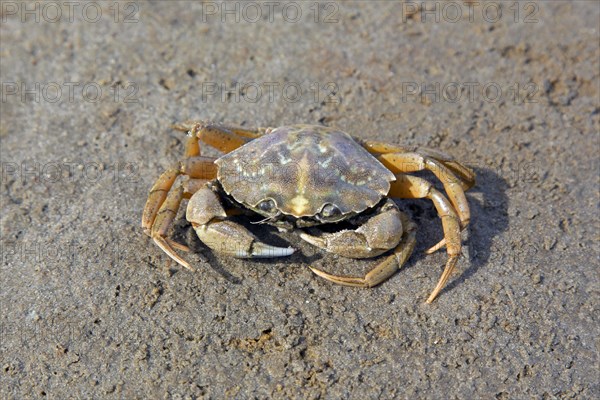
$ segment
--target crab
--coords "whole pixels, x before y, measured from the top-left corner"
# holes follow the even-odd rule
[[[175,250],[190,251],[188,247],[166,237],[183,199],[189,199],[185,215],[201,241],[215,252],[238,258],[282,257],[291,255],[296,249],[266,245],[245,227],[231,218],[236,215],[247,214],[261,217],[258,222],[275,226],[281,231],[300,230],[300,238],[321,249],[347,258],[370,258],[390,253],[364,276],[336,276],[310,266],[315,274],[337,284],[360,287],[373,287],[388,279],[402,266],[412,253],[416,242],[416,226],[392,199],[426,198],[432,201],[441,219],[445,238],[425,252],[432,253],[445,246],[448,258],[441,276],[427,300],[430,304],[445,286],[455,267],[461,252],[461,232],[469,223],[470,213],[465,191],[475,184],[474,171],[446,155],[432,150],[416,150],[396,145],[353,137],[339,129],[312,125],[293,125],[276,128],[251,128],[204,121],[189,121],[172,126],[178,130],[188,132],[184,158],[166,170],[158,179],[150,191],[142,216],[142,228],[165,253],[182,266],[195,271]],[[442,183],[446,195],[425,179],[409,174],[423,170],[430,171]],[[200,155],[200,142],[225,153],[220,159]]]

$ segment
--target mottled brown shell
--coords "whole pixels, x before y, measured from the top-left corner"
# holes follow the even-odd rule
[[[343,214],[358,213],[376,204],[389,192],[390,182],[396,180],[394,175],[347,134],[341,131],[320,126],[302,125],[294,125],[275,129],[270,133],[254,140],[215,161],[218,166],[217,177],[225,191],[241,204],[254,208],[263,200],[272,199],[275,203],[278,210],[285,214],[297,217],[313,216],[319,213],[325,204],[332,204],[338,207]]]

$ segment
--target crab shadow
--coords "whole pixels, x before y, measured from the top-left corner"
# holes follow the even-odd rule
[[[466,193],[471,213],[471,221],[467,228],[468,234],[467,240],[463,241],[463,246],[468,248],[468,254],[469,266],[459,274],[456,270],[449,282],[440,294],[453,290],[475,274],[492,259],[502,256],[493,245],[493,238],[508,229],[508,199],[506,192],[509,186],[505,179],[492,170],[485,168],[472,168],[476,174],[476,185]],[[439,241],[443,235],[440,221],[435,208],[431,202],[423,200],[401,200],[399,204],[402,209],[406,210],[418,225],[417,236],[417,244],[414,254],[403,268],[412,268],[417,261],[434,256],[423,253],[426,249]],[[445,256],[445,247],[437,252]],[[460,259],[457,269],[461,268]]]

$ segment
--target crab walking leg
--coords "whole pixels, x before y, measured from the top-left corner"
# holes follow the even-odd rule
[[[142,225],[144,233],[151,237],[151,229],[158,212],[167,197],[169,191],[173,185],[177,177],[180,175],[179,167],[178,165],[170,168],[161,174],[150,190],[142,215]]]
[[[460,179],[460,183],[463,190],[466,191],[473,187],[475,183],[475,175],[474,171],[467,167],[455,161],[440,161],[444,165],[456,175]]]
[[[165,200],[169,191],[177,178],[183,171],[182,165],[179,163],[166,170],[157,180],[151,189],[143,212],[142,221],[142,226],[145,233],[150,236],[150,231],[157,213],[160,207]],[[197,137],[190,136],[186,142],[185,149],[185,155],[186,159],[200,155],[200,149]],[[216,173],[209,177],[211,180],[216,174]]]
[[[390,153],[384,154],[377,157],[382,164],[395,173],[400,173],[413,172],[425,170],[431,171],[442,183],[446,192],[460,219],[461,228],[466,227],[470,220],[470,211],[466,197],[460,181],[452,171],[440,162],[432,158],[416,153]]]
[[[178,176],[182,175],[186,175],[191,178],[212,179],[216,177],[216,167],[214,164],[214,158],[199,156],[194,156],[178,162],[164,172],[157,180],[151,189],[142,215],[142,226],[145,233],[151,237],[151,229],[157,214],[161,206],[166,200],[168,193]]]
[[[283,248],[268,245],[261,242],[249,231],[244,227],[230,220],[215,192],[206,185],[195,193],[189,201],[186,213],[187,220],[191,222],[200,240],[216,252],[239,258],[266,258],[287,256],[292,254],[295,250],[291,247]]]
[[[465,192],[475,184],[475,175],[472,170],[456,161],[451,157],[443,153],[437,151],[433,151],[429,149],[421,149],[421,150],[382,142],[367,140],[363,140],[355,138],[365,149],[375,156],[379,156],[383,154],[396,153],[417,153],[423,156],[429,157],[440,163],[446,167],[459,179],[459,183]]]
[[[458,179],[458,182],[464,191],[469,189],[475,184],[475,174],[471,169],[455,161],[452,157],[438,150],[426,148],[418,148],[411,152],[413,152],[434,160],[441,164],[455,175],[449,177],[453,179]]]
[[[241,136],[253,139],[261,136],[265,134],[268,130],[268,128],[261,127],[253,128],[247,128],[245,127],[227,124],[222,124],[208,121],[196,120],[190,120],[175,124],[174,123],[173,128],[180,131],[188,132],[198,126],[203,127],[211,127],[219,129],[219,128],[229,132],[231,132]]]
[[[201,152],[198,137],[194,135],[189,135],[187,140],[186,142],[184,154],[185,158],[200,156]]]
[[[381,154],[390,153],[400,153],[411,152],[413,149],[402,146],[397,145],[384,142],[375,141],[369,140],[363,140],[359,138],[354,138],[357,142],[363,146],[369,153],[377,155]]]
[[[445,245],[446,247],[446,242],[445,238],[442,238],[438,243],[428,249],[423,252],[426,254],[432,254],[443,248]]]
[[[194,271],[190,264],[181,258],[173,249],[185,251],[191,250],[186,246],[171,240],[166,237],[167,232],[178,211],[183,198],[189,199],[192,195],[208,182],[206,179],[189,179],[170,190],[166,199],[161,206],[153,223],[150,235],[156,244],[169,256],[178,263],[188,269]]]
[[[177,214],[184,192],[183,185],[179,185],[170,191],[166,199],[159,210],[152,226],[151,236],[154,242],[169,256],[178,263],[189,270],[194,271],[190,264],[184,260],[174,251],[173,247],[186,251],[190,251],[187,247],[171,240],[166,237],[167,232],[173,220]]]
[[[416,241],[416,225],[404,214],[399,212],[399,218],[403,227],[403,231],[400,241],[394,249],[392,254],[376,266],[363,277],[345,277],[332,275],[312,267],[310,267],[313,272],[319,276],[335,283],[347,286],[364,287],[373,287],[383,282],[391,277],[395,272],[399,270],[409,257],[413,251]]]
[[[173,125],[174,129],[187,132],[192,136],[197,138],[208,145],[226,153],[230,152],[252,140],[265,134],[269,130],[266,128],[261,128],[251,129],[229,125],[224,125],[212,122],[196,121],[187,121],[185,122]]]
[[[214,179],[217,175],[217,166],[214,164],[215,158],[203,156],[197,156],[193,157],[190,157],[179,162],[178,166],[181,174],[189,176],[190,178],[199,179]]]
[[[391,153],[378,156],[379,160],[394,172],[413,172],[425,169],[429,170],[434,173],[443,184],[446,191],[461,221],[461,230],[464,230],[469,223],[470,219],[470,212],[464,191],[473,186],[475,182],[475,176],[473,171],[466,167],[452,160],[447,156],[448,159],[443,161],[430,156],[425,156],[418,153],[408,153],[398,154]],[[445,238],[424,252],[427,254],[431,254],[442,248],[447,244]]]
[[[431,200],[436,208],[441,219],[447,248],[448,259],[444,270],[436,286],[427,300],[427,303],[431,303],[437,296],[446,284],[453,270],[460,255],[461,246],[460,229],[460,224],[458,216],[447,198],[433,187],[431,183],[424,179],[413,176],[400,174],[396,176],[397,180],[392,182],[389,194],[391,197],[404,198],[427,198]]]

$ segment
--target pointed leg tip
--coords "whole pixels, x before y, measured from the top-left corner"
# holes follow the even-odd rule
[[[314,267],[310,266],[309,265],[309,269],[315,274],[320,277],[330,281],[334,281],[330,275],[325,272],[318,269]]]
[[[308,266],[312,272],[324,279],[339,285],[357,287],[370,287],[368,282],[366,282],[364,278],[352,277],[348,277],[332,275],[313,267]]]
[[[446,244],[446,240],[445,238],[443,239],[435,245],[424,251],[425,254],[430,254],[434,253],[445,246]]]
[[[169,239],[166,239],[167,243],[172,247],[179,250],[187,252],[191,251],[189,247],[180,243],[174,241]]]
[[[196,270],[188,264],[189,265],[183,265],[185,268],[192,272],[196,272]]]
[[[169,242],[169,240],[160,236],[154,236],[153,239],[156,244],[172,259],[185,268],[195,273],[195,270],[188,262],[184,260],[174,251]]]

